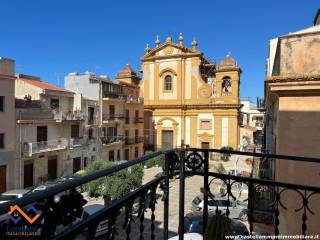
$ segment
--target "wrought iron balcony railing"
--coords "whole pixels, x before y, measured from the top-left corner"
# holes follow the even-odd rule
[[[105,137],[101,137],[100,140],[101,138],[101,142],[104,146],[105,145],[109,144],[123,141],[123,137],[121,136],[107,136]]]
[[[125,121],[125,116],[121,114],[112,114],[108,115],[103,115],[103,120],[104,122],[109,121]]]
[[[140,143],[144,142],[144,137],[142,137],[136,136],[135,139],[135,143]]]
[[[135,117],[135,118],[134,122],[137,123],[143,123],[144,121],[145,120],[141,117]]]
[[[169,229],[172,222],[169,216],[169,194],[177,194],[176,191],[170,191],[170,184],[174,183],[168,179],[178,175],[179,191],[178,195],[179,203],[178,211],[179,227],[174,231],[179,234],[179,239],[183,239],[185,221],[184,217],[185,211],[185,195],[190,193],[190,186],[186,184],[187,178],[197,176],[201,178],[201,191],[203,195],[203,222],[202,233],[209,227],[208,214],[213,205],[208,206],[209,200],[214,203],[219,190],[214,183],[219,180],[224,187],[225,191],[220,191],[220,195],[225,197],[227,204],[222,213],[229,218],[232,210],[231,202],[240,197],[234,193],[234,189],[240,183],[248,186],[247,198],[248,202],[246,211],[250,234],[254,232],[254,224],[259,221],[272,226],[273,230],[272,234],[277,235],[281,234],[279,226],[283,220],[281,214],[285,211],[291,211],[302,216],[294,220],[301,225],[299,232],[303,235],[308,234],[308,226],[313,223],[307,219],[316,213],[313,209],[317,209],[319,205],[312,201],[320,195],[320,188],[316,186],[309,186],[296,183],[289,183],[260,178],[253,172],[251,177],[236,176],[212,170],[209,158],[210,153],[217,153],[231,157],[235,156],[254,159],[252,161],[294,161],[302,163],[319,163],[320,159],[278,155],[211,149],[188,149],[184,148],[165,151],[160,151],[102,170],[77,178],[72,179],[43,191],[30,194],[24,197],[0,204],[0,219],[9,214],[13,206],[17,205],[26,210],[33,206],[41,211],[41,239],[73,239],[80,233],[86,232],[89,239],[93,239],[99,224],[103,220],[107,220],[106,231],[103,239],[114,239],[123,238],[130,239],[138,236],[142,239],[168,239],[174,232],[169,234]],[[68,222],[64,216],[68,216],[70,221],[75,219],[71,217],[81,211],[83,198],[77,200],[67,208],[63,208],[56,202],[56,196],[64,192],[77,193],[77,187],[101,178],[112,175],[122,170],[129,169],[137,165],[144,164],[153,159],[165,154],[163,173],[146,182],[140,187],[134,189],[123,197],[115,199],[94,214],[76,221]],[[159,186],[162,190],[163,213],[161,235],[154,233],[159,226],[156,222],[156,207],[158,208],[160,202],[157,198]],[[291,203],[285,206],[288,200],[283,197],[288,192],[294,194],[296,209]],[[0,224],[0,233],[4,233],[10,223],[10,219]],[[265,192],[269,192],[271,197],[261,203]],[[215,214],[222,214],[218,206],[213,206]],[[134,225],[138,225],[138,232],[131,233]],[[319,216],[316,216],[316,223],[319,227]],[[146,221],[147,213],[151,214],[150,219]],[[145,232],[148,223],[151,231]],[[172,216],[174,209],[170,208],[170,216]],[[62,221],[65,227],[61,229]],[[119,219],[124,221],[119,223]]]
[[[125,140],[125,144],[127,145],[131,145],[136,143],[136,139],[133,137],[127,137],[126,135]]]

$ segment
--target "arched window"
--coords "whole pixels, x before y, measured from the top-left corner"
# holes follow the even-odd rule
[[[224,77],[222,83],[222,91],[225,92],[231,92],[231,78],[229,77]]]
[[[164,90],[169,91],[173,90],[172,89],[172,77],[170,75],[166,75],[164,79]]]

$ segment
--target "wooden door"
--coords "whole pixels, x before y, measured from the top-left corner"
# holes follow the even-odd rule
[[[26,188],[34,185],[33,182],[33,163],[28,163],[24,165],[24,188]]]
[[[81,157],[75,157],[77,158],[73,158],[73,173],[75,173],[81,170]]]
[[[48,160],[48,180],[53,180],[57,178],[57,156],[53,156],[55,157],[50,157]]]
[[[6,166],[4,165],[5,166],[0,166],[0,194],[6,191]]]
[[[165,149],[173,149],[173,131],[171,130],[162,130],[162,148]]]

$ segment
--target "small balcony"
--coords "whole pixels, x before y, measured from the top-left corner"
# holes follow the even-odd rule
[[[134,122],[135,123],[144,123],[144,118],[140,117],[135,117]]]
[[[28,142],[24,143],[23,148],[23,152],[24,156],[26,156],[30,157],[36,154],[39,154],[47,152],[62,150],[66,149],[68,147],[69,143],[67,139],[56,139],[58,140],[53,140],[38,142]]]
[[[123,141],[123,137],[119,136],[105,136],[107,137],[102,137],[100,138],[101,144],[106,146],[107,145],[119,143],[122,143]]]
[[[133,137],[125,137],[125,145],[131,145],[136,143],[135,138]]]
[[[144,99],[140,97],[130,96],[126,96],[126,103],[133,103],[142,104],[144,103]]]
[[[125,121],[125,116],[121,114],[110,114],[112,115],[108,114],[110,115],[103,115],[102,119],[103,121],[103,123],[117,122],[121,122]]]
[[[83,112],[79,111],[68,111],[68,112],[56,110],[52,110],[53,115],[54,119],[56,122],[69,121],[81,121],[85,120],[86,116],[87,115]]]
[[[136,136],[135,139],[135,143],[143,143],[144,141],[144,137],[140,137]]]
[[[90,142],[86,139],[82,138],[72,138],[70,139],[69,140],[69,147],[70,149],[80,147],[88,144]]]
[[[93,173],[73,179],[43,191],[4,203],[0,205],[0,216],[7,213],[14,204],[18,204],[21,208],[28,208],[31,203],[45,213],[42,217],[48,224],[44,225],[41,234],[41,239],[77,239],[78,233],[88,237],[82,239],[96,239],[96,234],[101,232],[101,223],[105,223],[104,228],[103,239],[166,239],[179,234],[179,239],[184,239],[184,233],[193,231],[187,216],[190,205],[193,213],[201,223],[197,231],[204,235],[212,233],[221,237],[217,239],[226,239],[224,235],[238,217],[242,222],[241,226],[246,229],[243,234],[235,233],[249,239],[251,235],[262,235],[265,240],[266,233],[256,232],[255,228],[256,224],[261,223],[269,227],[271,237],[291,234],[282,231],[281,224],[286,224],[285,214],[295,215],[293,223],[298,225],[296,229],[301,235],[308,235],[310,225],[319,226],[318,200],[320,192],[320,185],[308,185],[301,183],[282,182],[263,178],[256,171],[256,166],[260,166],[266,160],[272,162],[281,161],[286,162],[291,161],[305,163],[320,164],[320,159],[312,158],[212,149],[182,148],[178,149],[155,152]],[[147,165],[148,161],[152,162],[161,160],[165,169],[159,168],[159,174],[153,174],[141,184],[122,196],[110,200],[93,214],[83,219],[77,218],[83,211],[83,206],[91,199],[86,199],[86,194],[80,194],[76,189],[91,182],[102,178],[116,175],[120,171],[131,171],[134,166]],[[240,158],[244,160],[249,158],[253,159],[253,170],[250,177],[227,174],[224,170],[214,168],[209,158],[210,152],[228,156],[231,160]],[[73,199],[64,203],[56,203],[54,195],[68,191],[72,193],[68,196]],[[3,222],[0,229],[7,229],[8,222]]]

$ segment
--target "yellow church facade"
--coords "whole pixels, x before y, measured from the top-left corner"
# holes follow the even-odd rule
[[[218,64],[213,64],[205,58],[203,53],[197,49],[197,41],[193,39],[191,48],[184,46],[182,33],[180,34],[178,43],[174,43],[170,36],[162,45],[157,37],[155,49],[150,49],[147,44],[144,56],[141,58],[143,77],[140,83],[140,94],[144,99],[145,121],[145,144],[153,146],[157,149],[164,149],[186,146],[202,148],[220,148],[224,146],[229,146],[236,149],[238,145],[239,133],[238,119],[240,106],[239,95],[239,89],[241,69],[233,58],[229,55]]]

